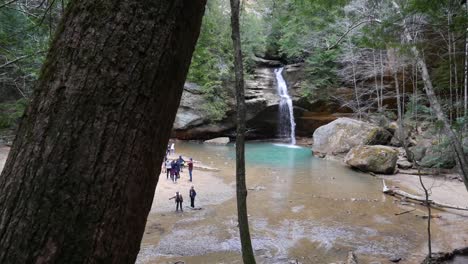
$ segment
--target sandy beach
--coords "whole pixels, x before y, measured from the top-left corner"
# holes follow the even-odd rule
[[[177,184],[166,178],[165,170],[161,171],[155,195],[143,238],[137,263],[172,263],[176,260],[190,260],[190,263],[204,263],[208,260],[216,262],[233,263],[238,257],[236,250],[238,245],[235,212],[235,188],[234,175],[226,174],[226,166],[231,166],[232,160],[226,158],[220,164],[219,153],[210,148],[211,153],[203,158],[203,161],[194,160],[193,182],[189,181],[188,171],[185,167]],[[465,223],[468,216],[465,212],[450,210],[434,210],[433,212],[442,217],[434,219],[437,228],[443,231],[444,238],[434,237],[434,247],[443,249],[460,247],[468,243],[464,234],[468,233],[468,227]],[[449,180],[445,177],[432,177],[424,176],[424,181],[431,189],[431,199],[460,206],[467,206],[468,194],[462,182],[455,180]],[[419,195],[423,193],[417,175],[397,174],[388,176],[382,176],[390,186],[397,186],[406,191]],[[265,226],[267,217],[270,213],[264,211],[252,212],[251,221],[254,229],[261,234],[276,234],[277,230],[270,230]],[[278,237],[268,241],[260,240],[261,236],[257,235],[254,239],[257,245],[265,244],[267,249],[270,245],[283,244],[290,239],[291,225],[286,221],[279,226],[284,229],[285,237]],[[168,199],[174,195],[177,190],[184,196],[184,212],[175,212],[175,202]],[[405,223],[405,219],[424,214],[424,208],[418,205],[410,205],[418,209],[414,212],[399,217],[395,221]],[[265,195],[270,189],[275,188],[274,184],[269,186],[267,190],[252,191],[249,197],[264,202]],[[189,207],[190,201],[188,193],[191,186],[197,191],[197,195],[195,204],[198,210],[194,210]],[[327,230],[323,229],[328,227],[315,227],[311,230],[303,229],[298,236],[306,231],[306,237],[314,237],[315,233],[307,234],[318,230],[323,234],[328,234]],[[0,169],[2,169],[10,149],[6,147],[0,147]],[[251,179],[250,186],[256,187],[259,183],[258,179]],[[399,204],[394,204],[395,211],[406,210]],[[422,244],[417,254],[422,256],[426,249]],[[257,253],[263,257],[269,257],[268,252],[260,251]],[[303,207],[297,206],[292,208],[292,215]],[[296,243],[289,245],[282,245],[286,248],[297,248]],[[176,159],[179,154],[173,154],[169,159]],[[259,172],[274,175],[274,171]],[[306,221],[303,228],[310,228]],[[214,157],[218,157],[218,162],[214,162]],[[359,208],[359,203],[351,203]],[[272,259],[265,259],[264,264]],[[305,254],[300,250],[298,255]],[[288,184],[280,180],[282,185]],[[185,161],[190,158],[184,156]],[[388,199],[386,195],[381,199]],[[224,225],[229,228],[222,229]],[[214,168],[218,166],[221,170]]]

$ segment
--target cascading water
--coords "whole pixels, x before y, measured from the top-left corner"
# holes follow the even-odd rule
[[[290,144],[296,144],[295,133],[295,123],[294,118],[292,101],[288,93],[287,86],[285,81],[282,75],[283,68],[279,68],[274,70],[277,82],[277,91],[280,98],[279,107],[279,137],[290,137]]]

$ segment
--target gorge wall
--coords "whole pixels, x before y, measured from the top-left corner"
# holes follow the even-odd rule
[[[280,61],[255,58],[257,65],[245,81],[245,96],[247,108],[247,132],[246,137],[250,139],[274,138],[278,130],[278,111],[279,97],[277,93],[277,84],[274,69],[284,66]],[[235,113],[235,96],[230,96],[227,103],[226,117],[220,121],[213,122],[206,118],[202,107],[205,99],[199,86],[192,83],[186,83],[181,101],[173,128],[173,137],[181,139],[206,139],[221,136],[234,137],[236,124]],[[289,92],[293,102],[297,136],[310,137],[316,128],[332,121],[349,111],[342,109],[330,99],[306,99],[301,96],[301,89],[305,84],[305,74],[302,63],[285,65],[283,76],[287,83]],[[341,88],[340,93],[352,94],[352,89]],[[233,85],[227,85],[232,94]]]

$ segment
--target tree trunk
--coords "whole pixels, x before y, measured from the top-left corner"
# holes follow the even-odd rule
[[[468,28],[467,26],[465,33],[465,37],[464,66],[464,115],[464,128],[466,128],[466,120],[468,113]],[[466,12],[468,15],[468,2],[465,3]]]
[[[380,103],[381,102],[379,89],[378,84],[377,76],[378,76],[376,64],[375,51],[375,49],[372,49],[373,62],[374,78],[375,87],[376,93],[377,106],[377,110],[380,114],[382,111],[382,107]]]
[[[440,104],[435,94],[426,64],[422,56],[414,44],[411,48],[411,51],[417,62],[418,67],[421,73],[421,77],[423,81],[425,91],[431,106],[431,108],[434,112],[438,120],[443,123],[444,128],[446,135],[449,139],[454,150],[455,150],[456,158],[458,164],[463,178],[466,189],[468,190],[468,161],[465,155],[460,141],[455,133],[451,128],[449,122],[445,116],[443,112]],[[414,42],[409,32],[404,20],[403,19],[404,35],[408,43]],[[401,14],[400,8],[396,2],[392,1],[398,13]]]
[[[237,203],[238,219],[240,236],[242,251],[242,256],[244,264],[252,264],[256,263],[252,247],[249,226],[247,208],[247,191],[245,177],[245,118],[246,112],[244,90],[243,63],[241,46],[239,18],[240,8],[239,0],[230,0],[231,10],[231,17],[232,37],[234,52],[234,59],[235,79],[237,107],[237,121],[236,150],[236,183]]]
[[[160,173],[160,167],[182,92],[183,86],[199,31],[206,0],[116,1],[104,0],[100,1],[80,0],[69,4],[42,70],[32,101],[23,118],[0,180],[0,263],[134,263],[136,258]]]
[[[381,74],[380,83],[380,89],[381,91],[380,98],[381,101],[380,104],[383,109],[384,90],[384,74],[383,57],[382,50],[380,50],[380,70]]]

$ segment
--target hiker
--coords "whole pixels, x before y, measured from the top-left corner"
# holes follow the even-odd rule
[[[195,206],[194,204],[196,193],[195,189],[194,191],[194,186],[192,186],[189,192],[189,196],[191,201],[191,207],[194,208]]]
[[[166,157],[168,157],[170,153],[171,149],[170,145],[171,146],[169,143],[167,146],[166,153]]]
[[[167,180],[171,174],[171,161],[168,159],[166,159],[165,163],[165,167],[167,176]]]
[[[180,171],[181,172],[183,172],[183,170],[182,170],[184,166],[185,162],[185,160],[181,157],[183,156],[179,156],[178,160],[177,161],[179,165]]]
[[[177,171],[176,167],[177,167],[175,160],[174,160],[169,164],[171,165],[171,169],[170,172],[171,178],[175,184],[177,181]]]
[[[188,160],[188,164],[189,178],[190,178],[189,181],[192,182],[192,178],[193,164],[193,160],[191,157],[189,161]]]
[[[180,208],[183,213],[183,206],[182,208],[183,199],[182,195],[177,192],[176,192],[175,196],[174,196],[170,198],[169,199],[169,200],[174,199],[175,199],[176,205],[176,211],[177,213],[179,206]]]
[[[170,151],[173,155],[175,152],[175,143],[171,143],[170,150]]]
[[[175,174],[178,180],[179,177],[180,179],[180,165],[177,160],[173,160],[175,172]]]

